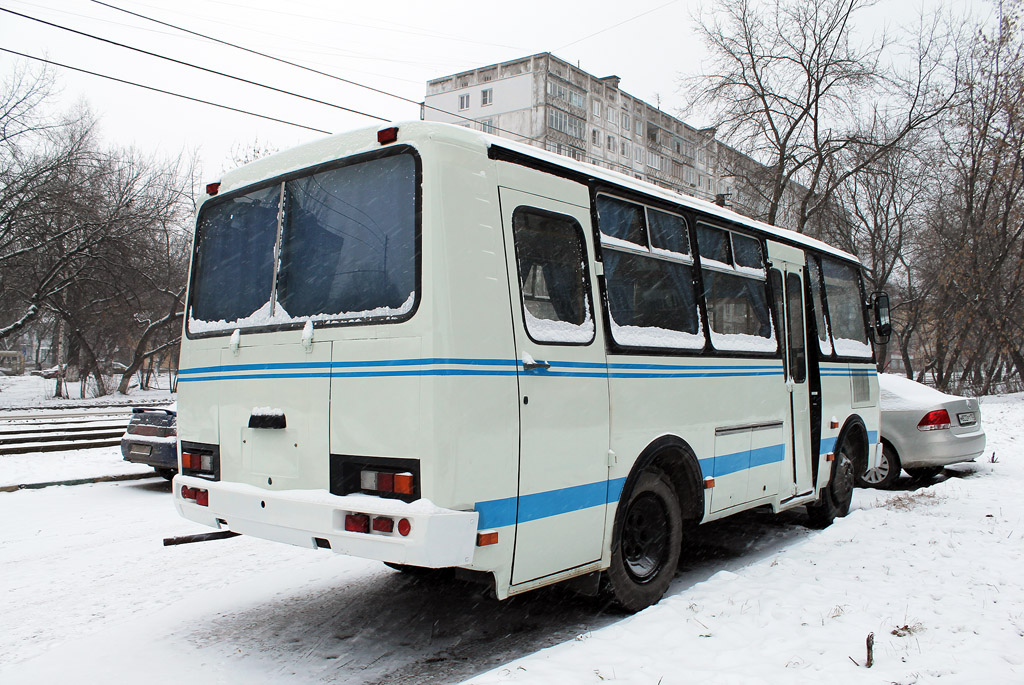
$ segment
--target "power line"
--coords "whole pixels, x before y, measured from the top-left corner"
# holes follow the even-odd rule
[[[205,100],[123,79],[73,66],[0,47],[0,51],[21,57],[86,74],[110,80],[116,82],[176,97],[186,100],[235,112],[328,135],[332,132],[277,118]]]
[[[215,70],[131,46],[108,39],[14,11],[0,6],[0,11],[33,21],[78,35],[96,40],[125,49],[223,77],[276,92],[363,116],[385,122],[390,121],[385,118],[314,98]]]
[[[661,5],[624,20],[562,46],[555,49],[556,51],[561,50],[618,27],[673,4],[680,0],[671,0]]]
[[[248,53],[283,64],[390,97],[465,121],[475,123],[481,123],[475,119],[436,107],[387,91],[300,64],[253,49],[189,29],[98,0],[90,0],[94,3],[148,21]],[[531,141],[537,139],[522,134],[497,127],[493,129],[524,140]]]

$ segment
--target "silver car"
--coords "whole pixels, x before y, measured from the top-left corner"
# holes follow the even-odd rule
[[[978,400],[949,395],[903,377],[889,374],[879,374],[881,420],[880,438],[883,444],[883,456],[877,468],[869,469],[858,478],[858,484],[866,487],[885,488],[893,486],[898,479],[903,468],[914,479],[926,479],[938,475],[946,465],[973,460],[982,454],[986,443]]]

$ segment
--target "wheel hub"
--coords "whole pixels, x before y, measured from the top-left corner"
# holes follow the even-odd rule
[[[625,518],[621,546],[626,569],[636,582],[643,583],[656,576],[668,554],[668,525],[667,516],[663,503],[653,493],[644,493],[631,502]]]

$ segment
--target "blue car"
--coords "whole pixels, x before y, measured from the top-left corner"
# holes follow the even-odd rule
[[[161,477],[171,480],[177,472],[178,462],[177,450],[176,403],[167,408],[133,408],[132,417],[121,442],[121,449],[124,460],[152,466]]]

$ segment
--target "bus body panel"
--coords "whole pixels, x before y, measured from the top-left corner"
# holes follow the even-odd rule
[[[714,478],[714,486],[704,491],[703,522],[766,503],[777,511],[812,501],[828,480],[828,458],[843,427],[863,422],[870,445],[878,443],[877,383],[871,362],[821,361],[822,404],[819,455],[808,454],[809,425],[795,432],[782,354],[716,354],[711,350],[626,353],[610,341],[591,197],[595,191],[586,166],[564,176],[487,156],[488,139],[452,127],[402,123],[400,138],[420,164],[418,219],[419,276],[415,313],[402,321],[314,325],[311,341],[301,330],[241,330],[235,345],[230,331],[208,337],[186,335],[181,358],[179,431],[182,442],[212,445],[221,449],[221,481],[185,475],[175,479],[175,503],[182,515],[204,524],[296,544],[404,564],[460,567],[492,573],[498,598],[608,567],[617,505],[640,454],[666,436],[687,443],[698,460],[702,478]],[[586,344],[562,345],[532,339],[526,318],[515,243],[514,212],[521,206],[572,219],[581,229],[593,339]],[[421,502],[408,503],[367,494],[332,494],[332,462],[341,458],[406,459],[417,464]],[[251,165],[224,178],[224,193],[343,157],[380,151],[372,130],[330,138]],[[405,518],[412,523],[409,535],[353,532],[344,528],[349,513]],[[768,253],[802,278],[803,249],[778,242]],[[605,182],[670,202],[668,194],[595,169]],[[285,428],[249,428],[251,416],[283,414]],[[209,490],[208,507],[184,497],[183,487]],[[475,546],[477,531],[498,533],[497,544]],[[721,210],[691,202],[709,217]],[[816,242],[795,236],[797,242],[819,250]],[[819,249],[849,260],[824,244]]]

